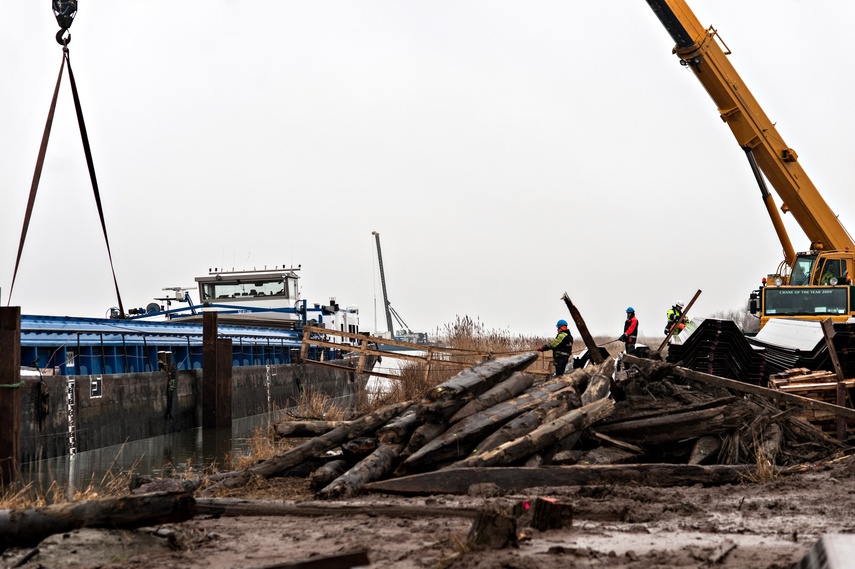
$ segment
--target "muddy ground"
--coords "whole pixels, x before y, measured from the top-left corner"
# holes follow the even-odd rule
[[[368,511],[379,505],[423,506],[417,514],[394,516],[365,514],[312,517],[295,516],[259,517],[198,517],[184,523],[131,531],[83,530],[47,538],[24,568],[175,568],[190,569],[263,568],[367,548],[371,567],[418,568],[526,568],[609,567],[635,569],[674,567],[790,568],[797,563],[822,534],[855,534],[855,456],[813,466],[798,474],[780,476],[771,482],[712,487],[657,488],[632,486],[602,486],[539,488],[497,496],[436,496],[407,498],[376,494],[363,496],[340,503],[364,505]],[[447,515],[449,507],[465,512],[477,508],[515,503],[549,495],[575,504],[574,522],[570,528],[542,532],[526,527],[525,518],[520,518],[521,542],[518,547],[489,551],[467,551],[466,538],[473,518]],[[305,482],[278,478],[265,487],[245,491],[242,497],[300,501],[304,504],[331,504],[307,499]],[[2,565],[10,568],[31,549],[11,549],[3,553]],[[441,515],[428,515],[422,510],[441,509]]]

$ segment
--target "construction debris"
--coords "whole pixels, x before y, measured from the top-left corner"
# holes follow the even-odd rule
[[[366,491],[411,495],[437,493],[465,494],[488,485],[498,492],[541,486],[634,483],[654,486],[727,484],[763,476],[758,467],[781,470],[838,456],[846,447],[799,416],[807,410],[855,419],[855,409],[800,396],[785,387],[798,384],[798,377],[807,377],[805,385],[835,384],[827,374],[790,373],[769,378],[770,388],[700,372],[665,362],[627,356],[578,369],[565,376],[537,380],[523,371],[537,356],[530,352],[478,364],[430,390],[419,403],[393,406],[343,425],[244,471],[224,477],[218,484],[231,486],[253,474],[272,477],[310,458],[317,460],[325,452],[363,436],[374,443],[361,457],[340,453],[312,475],[312,487],[321,498],[348,497]]]

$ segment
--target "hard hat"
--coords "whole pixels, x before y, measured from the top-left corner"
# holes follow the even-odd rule
[[[634,308],[630,306],[626,310],[627,313],[633,313],[635,312]]]
[[[685,306],[682,300],[678,300],[675,305],[677,305],[675,306],[682,309]]]
[[[561,328],[559,327],[564,327],[568,326],[567,320],[561,319],[557,321],[556,327]]]

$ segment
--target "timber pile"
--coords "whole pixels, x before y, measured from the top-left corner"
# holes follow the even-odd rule
[[[837,402],[837,388],[838,382],[836,374],[830,371],[812,371],[806,368],[794,368],[777,374],[771,375],[769,379],[769,387],[783,392],[795,394],[804,397],[833,404]],[[808,422],[828,433],[835,433],[837,429],[837,416],[828,411],[820,409],[804,409],[794,415]],[[855,386],[855,379],[846,379],[841,382],[845,387],[847,392]]]
[[[420,402],[394,405],[357,420],[328,426],[329,430],[288,451],[239,472],[220,475],[218,483],[202,492],[209,495],[221,487],[235,487],[257,476],[311,476],[311,485],[319,498],[346,498],[366,490],[407,494],[428,493],[466,493],[472,488],[495,484],[502,491],[542,486],[633,482],[654,485],[724,484],[737,482],[761,463],[786,467],[828,459],[841,451],[843,445],[781,407],[773,395],[779,392],[681,368],[668,363],[623,356],[623,370],[616,373],[614,358],[555,379],[539,380],[524,371],[537,355],[530,353],[484,362],[431,389]],[[312,431],[279,424],[273,431],[280,433]],[[803,398],[781,395],[799,403]]]

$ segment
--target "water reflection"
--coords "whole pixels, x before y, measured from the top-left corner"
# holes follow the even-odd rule
[[[278,417],[269,414],[265,414],[233,421],[231,428],[210,429],[204,430],[200,428],[79,453],[72,457],[67,456],[21,464],[22,477],[25,483],[32,482],[37,488],[48,489],[54,482],[62,487],[84,489],[93,483],[99,485],[108,482],[116,473],[133,472],[143,475],[160,476],[198,472],[212,465],[221,470],[230,470],[230,457],[247,452],[251,440],[259,428],[268,428]]]

